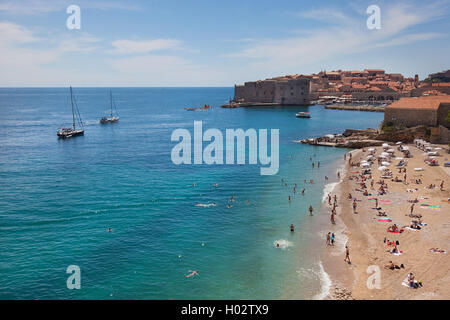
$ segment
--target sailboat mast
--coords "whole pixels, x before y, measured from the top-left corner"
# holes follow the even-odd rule
[[[73,96],[72,92],[72,88],[70,85],[71,104],[72,106],[73,125],[73,129],[75,130],[75,122],[74,107]]]
[[[110,100],[111,114],[111,118],[113,118],[113,114],[112,103],[112,92],[110,89]]]

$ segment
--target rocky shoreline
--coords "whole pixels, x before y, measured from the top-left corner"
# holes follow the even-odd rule
[[[356,149],[368,147],[379,146],[386,142],[394,142],[401,141],[404,143],[412,143],[417,138],[429,141],[429,130],[424,126],[418,126],[416,127],[399,130],[384,131],[375,129],[365,129],[359,130],[347,129],[341,134],[330,134],[322,137],[298,140],[293,142],[312,145],[345,148],[349,148]]]

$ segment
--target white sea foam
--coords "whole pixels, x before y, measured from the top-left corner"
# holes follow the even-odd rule
[[[329,294],[332,286],[332,282],[331,279],[324,269],[321,261],[312,268],[302,268],[296,271],[301,281],[308,280],[318,281],[320,285],[320,292],[314,295],[312,299],[315,300],[322,300],[326,298]]]
[[[329,183],[324,186],[323,193],[322,202],[327,202],[327,200],[328,194],[332,193],[334,189],[339,183],[340,182],[331,182],[333,183]]]
[[[325,271],[323,267],[322,262],[319,262],[319,268],[318,275],[320,282],[321,288],[320,292],[313,297],[314,300],[322,300],[326,298],[329,295],[332,284],[332,282],[329,276]]]
[[[215,207],[216,205],[216,203],[210,203],[208,204],[197,204],[194,206],[199,207]]]
[[[293,243],[289,241],[284,239],[282,239],[274,241],[273,245],[276,249],[277,248],[277,244],[279,244],[279,248],[283,249],[283,250],[288,248],[289,246],[290,248],[293,244]]]

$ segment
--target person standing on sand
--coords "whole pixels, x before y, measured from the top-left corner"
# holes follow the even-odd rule
[[[346,159],[346,154],[344,154],[344,162]]]
[[[309,208],[310,216],[314,215],[313,214],[313,208],[311,204]]]
[[[415,203],[412,203],[410,210],[410,214],[414,213],[413,212]]]
[[[378,198],[375,198],[376,208],[378,208]]]
[[[344,261],[348,261],[346,262],[351,263],[349,255],[349,249],[347,245],[346,246],[346,254],[344,260]]]
[[[353,202],[353,210],[355,214],[356,212],[357,205],[356,201],[356,197]]]
[[[440,191],[444,191],[444,181],[443,179],[440,185]]]
[[[328,194],[328,203],[331,207],[331,194]]]
[[[330,220],[332,224],[335,224],[334,215],[335,215],[335,211],[332,211],[331,214]]]
[[[329,245],[330,245],[330,232],[328,232],[326,239],[326,244]]]
[[[340,172],[337,172],[337,176],[339,180],[340,178]]]
[[[332,245],[334,245],[335,237],[334,233],[332,233],[330,238],[331,244]]]

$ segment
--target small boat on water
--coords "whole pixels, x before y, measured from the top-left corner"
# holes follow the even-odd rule
[[[83,123],[81,119],[81,118],[76,101],[73,96],[72,87],[70,87],[70,91],[72,110],[72,116],[73,120],[71,128],[67,128],[61,127],[63,128],[58,129],[57,134],[58,138],[66,139],[67,138],[84,135]],[[81,128],[76,129],[76,123],[77,121],[80,127]]]
[[[296,117],[301,118],[311,118],[311,114],[310,116],[309,112],[300,112],[296,114]]]
[[[113,101],[112,93],[110,89],[110,117],[104,117],[100,119],[100,122],[101,124],[114,123],[119,121],[119,117],[114,117],[113,114],[113,105],[114,103],[114,108],[116,111],[117,114],[117,110],[114,102]]]

